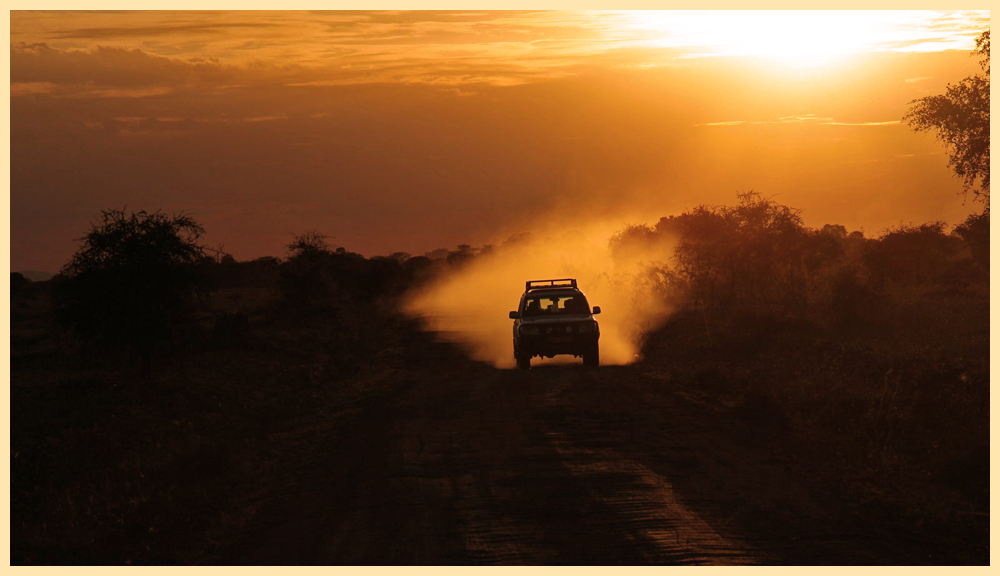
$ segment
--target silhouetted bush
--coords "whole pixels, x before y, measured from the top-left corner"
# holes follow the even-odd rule
[[[617,264],[641,258],[646,259],[654,252],[653,247],[663,236],[655,229],[642,224],[632,224],[626,226],[617,232],[609,239],[608,246],[612,258]]]
[[[366,258],[362,255],[348,251],[342,247],[331,251],[323,236],[312,233],[295,238],[289,246],[290,255],[280,267],[278,285],[285,302],[300,307],[336,308],[356,302],[368,302],[379,298],[399,295],[407,289],[411,278],[401,260],[411,260],[400,253],[393,256]]]
[[[333,254],[324,236],[315,232],[310,232],[295,237],[288,246],[289,256],[279,269],[279,289],[285,301],[299,306],[334,305],[335,285],[332,273],[331,261]]]
[[[866,256],[869,268],[878,281],[903,282],[911,284],[917,284],[930,281],[938,282],[947,280],[948,263],[958,256],[961,246],[957,238],[944,234],[944,222],[934,222],[915,226],[901,225],[888,231],[877,240],[869,244]]]
[[[972,214],[961,224],[954,229],[953,233],[959,236],[969,248],[974,262],[988,275],[990,267],[989,263],[990,247],[989,210],[980,214]]]
[[[205,254],[198,240],[205,230],[187,215],[170,216],[160,213],[134,212],[127,215],[123,209],[102,212],[102,218],[82,240],[82,246],[62,269],[63,281],[57,283],[60,319],[69,325],[83,341],[104,348],[130,348],[139,354],[143,374],[148,374],[153,352],[158,343],[168,338],[173,324],[180,319],[180,311],[201,285],[196,265]]]
[[[738,324],[741,318],[773,318],[819,323],[827,327],[848,330],[868,329],[894,320],[885,316],[884,304],[888,289],[911,289],[914,298],[925,292],[967,290],[972,282],[988,277],[989,212],[971,216],[948,235],[943,222],[895,227],[876,239],[866,239],[860,231],[850,232],[843,225],[827,224],[817,230],[804,226],[798,211],[752,191],[739,194],[735,206],[700,206],[677,215],[661,218],[654,227],[633,224],[622,228],[609,241],[609,249],[615,262],[650,260],[642,274],[674,304],[686,305],[701,312],[707,330],[715,323]]]
[[[365,269],[364,280],[356,297],[369,300],[384,296],[393,296],[401,294],[408,288],[409,281],[400,260],[392,257],[381,257],[377,256],[369,259],[365,262]]]
[[[460,268],[466,265],[476,257],[471,245],[463,244],[458,246],[456,250],[449,252],[446,258],[448,264],[454,268]]]
[[[16,293],[25,286],[31,282],[24,276],[18,272],[13,272],[10,274],[11,278],[11,293],[12,295]]]
[[[862,328],[875,311],[878,300],[878,290],[870,285],[864,275],[858,268],[844,267],[836,270],[832,275],[829,286],[827,320],[831,325],[842,329],[853,330]]]
[[[803,256],[805,268],[810,272],[815,272],[839,260],[845,251],[844,245],[848,236],[845,226],[826,224],[821,230],[809,232],[805,245],[805,250]]]
[[[268,256],[259,258],[246,262],[240,262],[225,256],[218,263],[213,259],[204,259],[199,266],[212,289],[225,289],[270,288],[276,285],[279,267],[282,262],[277,258]]]
[[[675,234],[680,238],[674,257],[677,273],[687,286],[690,298],[712,313],[761,315],[769,313],[788,316],[802,313],[806,300],[806,288],[804,271],[804,250],[808,242],[808,234],[797,211],[751,191],[738,194],[739,203],[732,207],[700,206],[679,216],[659,220],[657,231]]]

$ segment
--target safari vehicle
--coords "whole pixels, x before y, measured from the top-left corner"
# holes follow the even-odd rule
[[[584,366],[593,367],[599,366],[599,326],[593,316],[601,312],[599,305],[591,308],[584,293],[578,287],[576,279],[527,280],[518,309],[509,313],[509,317],[514,320],[513,329],[514,355],[519,369],[529,369],[531,360],[535,356],[552,358],[556,355],[565,354],[583,358]]]

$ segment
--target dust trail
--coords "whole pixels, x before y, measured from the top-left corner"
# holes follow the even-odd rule
[[[629,364],[637,359],[642,333],[662,324],[672,311],[665,288],[647,271],[658,262],[667,263],[674,246],[662,244],[641,250],[633,249],[612,259],[607,241],[622,224],[596,222],[569,230],[555,229],[551,226],[535,225],[530,229],[545,232],[515,236],[463,265],[452,269],[435,282],[407,297],[403,309],[410,315],[422,318],[428,329],[438,332],[441,338],[461,344],[473,359],[489,362],[499,368],[515,367],[512,349],[512,323],[507,313],[516,308],[526,280],[554,278],[576,278],[592,306],[601,306],[603,312],[596,317],[600,325],[601,363],[613,365]]]

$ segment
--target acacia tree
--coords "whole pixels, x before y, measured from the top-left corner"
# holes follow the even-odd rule
[[[796,313],[804,306],[806,294],[803,255],[809,237],[798,210],[783,205],[754,191],[736,194],[739,201],[736,206],[700,206],[679,216],[661,220],[657,226],[657,232],[675,235],[680,240],[674,252],[675,271],[680,281],[688,287],[690,296],[701,302],[707,315],[709,310],[741,310],[756,313]]]
[[[290,259],[302,256],[309,256],[317,254],[326,254],[330,252],[331,248],[327,240],[329,236],[322,234],[317,231],[309,231],[300,235],[294,236],[293,241],[287,245]]]
[[[170,216],[161,213],[133,212],[114,209],[102,212],[102,217],[82,240],[80,248],[61,271],[65,279],[60,288],[61,316],[84,341],[93,342],[105,348],[130,348],[139,354],[143,375],[150,372],[151,358],[156,345],[169,336],[171,323],[184,303],[195,294],[198,284],[196,263],[205,256],[204,247],[197,242],[205,229],[185,214]]]
[[[279,283],[280,291],[287,302],[299,307],[309,307],[319,303],[330,304],[333,300],[336,284],[333,277],[332,260],[334,254],[328,241],[330,237],[314,230],[295,236],[287,246],[289,256],[280,268]]]
[[[974,54],[978,54],[984,73],[971,76],[954,85],[949,84],[945,94],[927,97],[911,101],[910,109],[902,119],[917,131],[936,131],[939,139],[946,145],[949,155],[949,165],[962,180],[965,191],[972,190],[976,197],[989,206],[990,119],[990,31],[986,30],[977,39]],[[978,180],[981,186],[976,190],[975,185]]]

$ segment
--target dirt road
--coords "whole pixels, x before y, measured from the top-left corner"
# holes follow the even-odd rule
[[[843,505],[843,496],[798,466],[783,450],[779,431],[756,425],[753,433],[717,419],[711,407],[660,377],[635,367],[604,367],[591,371],[578,364],[536,367],[529,371],[499,370],[467,360],[450,345],[424,342],[390,373],[391,390],[354,405],[349,411],[319,416],[296,432],[272,477],[255,479],[261,486],[247,503],[257,513],[210,561],[231,564],[750,564],[793,563],[834,564],[934,563],[919,540],[885,527],[882,517]]]

